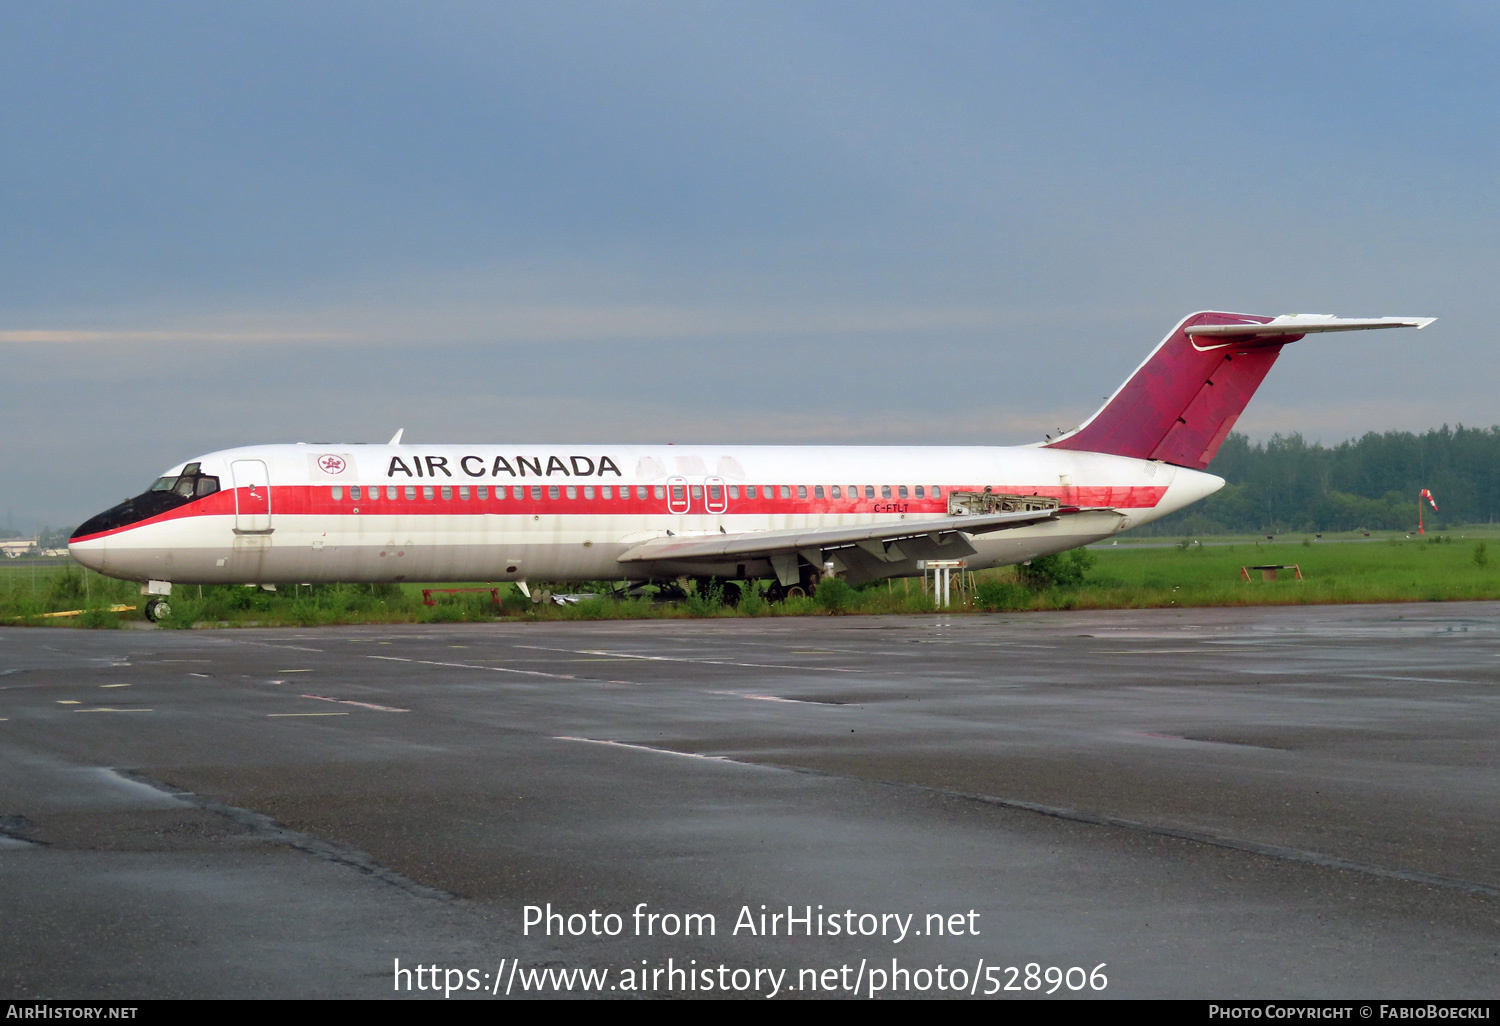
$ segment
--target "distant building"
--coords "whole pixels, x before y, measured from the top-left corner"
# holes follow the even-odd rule
[[[15,558],[30,554],[39,554],[39,538],[30,538],[28,539],[16,539],[0,540],[0,551],[8,558]]]

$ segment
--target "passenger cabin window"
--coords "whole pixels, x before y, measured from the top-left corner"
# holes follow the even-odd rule
[[[780,498],[785,499],[790,498],[790,486],[780,486]]]
[[[481,501],[488,499],[488,486],[482,485],[478,485],[475,490],[476,498]]]
[[[350,498],[356,501],[361,500],[361,486],[354,485],[356,486],[350,486]]]
[[[559,498],[559,486],[555,485],[548,485],[548,498],[555,500]]]
[[[831,498],[837,499],[842,497],[841,486],[831,486]]]
[[[566,486],[566,497],[570,500],[577,500],[577,490],[576,486],[571,486]]]
[[[585,500],[593,500],[595,496],[594,493],[594,487],[587,485],[583,487],[583,496]]]
[[[881,496],[885,499],[890,499],[892,496],[892,488],[888,485],[883,485],[881,488]]]
[[[412,485],[407,485],[405,488],[405,498],[408,500],[415,500],[417,492],[416,491],[416,486]]]
[[[824,486],[819,485],[814,487],[814,497],[820,499],[825,498]]]
[[[735,485],[730,485],[728,488],[728,498],[735,499],[739,498],[739,488]]]
[[[924,486],[915,486],[914,493],[915,491],[915,497],[919,499],[924,497]]]
[[[907,486],[898,486],[898,494],[899,498],[904,499],[908,498],[908,490]]]
[[[746,497],[750,499],[755,499],[757,496],[757,486],[749,485],[746,488]]]
[[[339,486],[332,486],[331,491],[332,499],[337,501],[342,499],[343,495],[343,488]]]
[[[670,485],[671,489],[671,497],[674,502],[680,502],[685,498],[683,485]]]
[[[434,487],[430,485],[422,485],[423,495],[423,499],[431,501],[434,497]]]
[[[864,497],[867,499],[873,499],[875,496],[874,486],[866,485],[864,488]]]
[[[655,498],[659,500],[665,498],[665,486],[659,485],[654,486],[654,492]]]
[[[723,498],[723,487],[719,485],[709,485],[708,490],[709,498],[717,502]]]
[[[469,486],[459,486],[458,492],[460,501],[467,501],[470,497],[470,491]]]
[[[796,486],[797,496],[800,499],[807,499],[807,486],[803,485]]]
[[[942,494],[940,486],[933,485],[931,491],[933,499],[941,498]]]
[[[612,486],[604,485],[605,486],[600,486],[599,493],[602,499],[608,500],[613,498],[613,490]],[[624,488],[622,490],[622,498],[623,496]]]
[[[537,485],[530,486],[531,498],[533,500],[540,500],[542,492],[541,486]]]

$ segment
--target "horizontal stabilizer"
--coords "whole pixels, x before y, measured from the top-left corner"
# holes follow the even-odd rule
[[[1425,328],[1437,318],[1399,317],[1361,318],[1341,318],[1329,315],[1282,315],[1263,323],[1253,321],[1240,324],[1204,324],[1188,326],[1185,330],[1191,337],[1221,337],[1230,338],[1299,336],[1316,333],[1391,328]]]

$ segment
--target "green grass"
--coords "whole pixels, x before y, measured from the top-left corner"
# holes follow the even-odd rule
[[[1045,587],[1009,568],[981,572],[970,579],[970,590],[953,596],[958,610],[1100,609],[1500,599],[1500,529],[1486,526],[1418,539],[1398,534],[1343,543],[1333,539],[1237,539],[1228,544],[1122,544],[1090,550],[1092,561],[1080,585]],[[282,586],[276,593],[238,586],[178,586],[170,600],[172,615],[163,627],[262,626],[316,626],[367,623],[445,623],[505,620],[546,621],[864,614],[931,613],[935,608],[917,580],[897,580],[853,588],[838,581],[811,598],[771,604],[752,586],[737,609],[725,608],[714,595],[690,595],[686,601],[617,600],[604,597],[569,606],[530,602],[511,584],[498,585],[502,603],[497,609],[487,592],[435,596],[436,605],[423,605],[421,589],[464,585],[440,584]],[[106,628],[142,618],[140,610],[110,613],[109,604],[143,605],[137,584],[111,580],[72,565],[0,565],[0,624]],[[1305,580],[1295,581],[1288,570],[1276,582],[1242,581],[1239,567],[1267,563],[1300,564]],[[42,619],[42,612],[83,609],[81,617]],[[1481,541],[1486,547],[1482,565],[1474,557]]]
[[[1489,565],[1475,565],[1476,532],[1463,532],[1471,536],[1434,535],[1408,540],[1400,536],[1355,543],[1284,541],[1144,549],[1122,546],[1094,550],[1098,560],[1076,597],[1079,608],[1107,608],[1440,601],[1500,598],[1500,551],[1491,532],[1485,542]],[[1241,580],[1240,567],[1260,564],[1299,564],[1305,580],[1295,581],[1287,570],[1275,582],[1264,582],[1254,570],[1250,583]]]

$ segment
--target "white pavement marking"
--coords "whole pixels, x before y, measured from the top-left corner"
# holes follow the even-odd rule
[[[389,661],[396,661],[433,666],[479,670],[584,682],[600,682],[635,686],[640,682],[583,677],[577,675],[549,673],[541,671],[517,669],[513,668],[417,659],[405,657],[395,657],[371,655],[366,658]]]
[[[516,645],[517,648],[594,656],[608,656],[614,658],[710,665],[721,665],[754,668],[769,668],[832,672],[861,672],[850,668],[800,666],[784,664],[768,664],[654,655],[644,655],[603,650],[576,650],[528,645]]]
[[[738,765],[752,766],[756,764],[742,762],[724,757],[707,755],[699,753],[685,752],[643,745],[600,739],[570,736],[553,736],[557,740],[571,741],[637,750],[659,754],[664,754],[694,759],[732,763]]]
[[[792,704],[808,704],[833,707],[846,705],[843,703],[796,699],[772,695],[744,693],[729,691],[715,690],[708,692],[709,694],[753,700]]]
[[[305,694],[300,697],[309,699],[346,704],[379,711],[404,713],[411,710],[349,700],[341,700],[329,697]]]
[[[254,646],[319,653],[322,654],[325,650],[303,646],[250,641],[242,639],[213,639],[223,644],[238,644]]]
[[[1171,654],[1198,654],[1203,652],[1201,648],[1163,648],[1160,649],[1103,650],[1102,654],[1148,654],[1152,655]]]
[[[1385,680],[1396,681],[1459,684],[1473,684],[1478,682],[1469,680],[1408,676],[1402,676],[1375,674],[1365,674],[1354,673],[1340,675],[1357,679]]]

